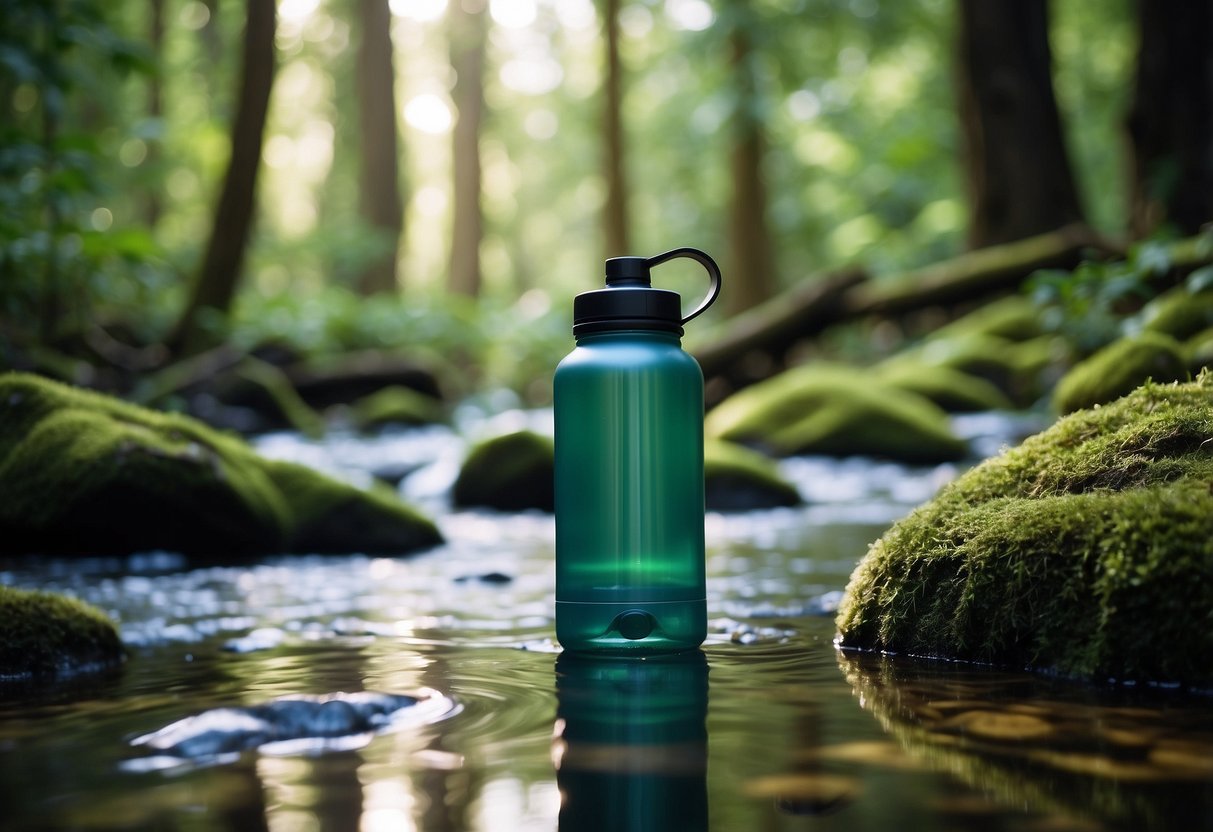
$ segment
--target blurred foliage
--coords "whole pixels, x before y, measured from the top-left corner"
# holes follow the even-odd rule
[[[354,8],[351,0],[279,0],[278,64],[258,186],[260,207],[234,319],[210,324],[244,343],[270,336],[311,352],[369,346],[400,346],[455,360],[480,382],[504,383],[540,400],[552,364],[567,347],[571,295],[599,283],[602,259],[601,26],[593,0],[493,0],[483,139],[484,294],[478,307],[443,297],[449,241],[451,81],[442,0],[392,2],[406,212],[399,299],[361,299],[345,288],[383,243],[358,220]],[[620,17],[632,232],[637,255],[693,244],[727,262],[728,155],[733,124],[745,117],[763,122],[767,139],[768,213],[784,283],[848,262],[861,262],[878,275],[911,268],[957,252],[965,221],[950,66],[954,8],[949,0],[773,0],[710,4],[704,0],[627,0]],[[170,328],[198,263],[227,156],[244,4],[166,1],[164,39],[151,43],[147,0],[9,0],[0,19],[0,311],[5,339],[48,341],[88,320],[121,321],[133,339],[152,341]],[[1055,0],[1052,34],[1058,95],[1089,214],[1105,232],[1123,227],[1122,115],[1132,73],[1133,25],[1128,0]],[[1065,288],[1057,276],[1040,280],[1072,325],[1099,335],[1101,310],[1114,310],[1140,263],[1106,281],[1093,264]],[[741,98],[730,80],[729,34],[738,29],[749,37],[755,93]],[[665,278],[686,295],[701,291],[698,274],[683,285],[673,273]],[[159,79],[162,115],[150,116],[151,80]],[[151,226],[147,204],[155,197],[160,208]]]
[[[1132,245],[1123,259],[1084,261],[1072,271],[1056,270],[1041,270],[1033,274],[1024,289],[1042,310],[1042,325],[1049,331],[1063,335],[1079,355],[1088,355],[1122,336],[1132,324],[1130,317],[1159,292],[1160,285],[1165,284],[1177,265],[1177,246],[1184,246],[1193,259],[1207,261],[1213,257],[1213,229],[1196,238],[1177,242],[1161,236]],[[1183,280],[1187,290],[1193,294],[1203,291],[1213,285],[1213,266],[1204,265],[1190,271]]]

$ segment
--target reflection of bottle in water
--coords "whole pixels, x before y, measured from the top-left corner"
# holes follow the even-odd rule
[[[559,819],[560,832],[593,832],[597,830],[653,830],[657,832],[707,829],[706,757],[707,753],[706,715],[709,671],[702,651],[688,653],[639,659],[583,656],[565,653],[556,661],[558,716],[553,754],[562,801]]]
[[[554,378],[556,515],[556,623],[558,640],[570,651],[643,654],[694,649],[707,632],[704,567],[703,378],[697,362],[680,347],[681,326],[712,303],[720,286],[719,270],[708,255],[693,249],[679,249],[653,258],[623,257],[607,261],[606,288],[579,294],[574,302],[575,350],[560,363]],[[650,267],[684,256],[705,266],[713,283],[706,301],[692,314],[683,318],[678,294],[650,286]]]

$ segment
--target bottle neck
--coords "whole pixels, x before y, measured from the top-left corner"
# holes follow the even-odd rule
[[[677,347],[681,347],[681,338],[679,334],[663,330],[641,329],[620,329],[579,335],[575,339],[575,343],[579,346],[622,341],[639,341],[666,344]]]

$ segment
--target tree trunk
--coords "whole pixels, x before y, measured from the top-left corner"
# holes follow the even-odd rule
[[[397,259],[404,219],[398,164],[397,111],[394,90],[393,50],[390,32],[391,16],[387,0],[358,0],[360,31],[356,68],[359,108],[360,152],[360,213],[366,223],[381,234],[384,245],[381,255],[366,266],[358,279],[358,289],[365,294],[397,291]]]
[[[229,310],[240,274],[254,216],[256,181],[260,163],[263,135],[274,72],[275,0],[248,0],[241,73],[236,113],[233,123],[230,158],[201,269],[173,339],[175,349],[193,352],[205,347],[210,336],[199,327],[199,313],[206,308],[226,314]]]
[[[483,235],[483,219],[481,203],[481,162],[479,141],[484,110],[484,90],[483,79],[487,36],[486,5],[482,0],[454,0],[450,7],[450,63],[457,76],[453,94],[457,117],[452,136],[453,148],[453,222],[449,280],[449,287],[452,292],[474,297],[479,296],[481,285],[481,267],[479,251]]]
[[[731,252],[731,286],[725,298],[729,314],[737,314],[772,297],[776,286],[774,253],[766,217],[767,194],[762,172],[762,162],[766,145],[761,119],[752,111],[758,94],[749,34],[739,26],[730,35],[736,102],[730,163],[732,190],[729,217]]]
[[[606,257],[631,255],[627,202],[628,196],[625,172],[625,143],[622,116],[622,68],[619,51],[619,0],[606,0],[603,23],[606,34],[606,75],[604,95],[604,130],[606,141],[604,158],[607,189],[605,222]]]
[[[153,74],[149,77],[148,94],[148,114],[151,119],[161,121],[163,113],[164,35],[165,35],[164,10],[165,0],[150,0],[149,42],[155,64]],[[158,222],[162,212],[162,201],[158,181],[148,190],[144,210],[146,223],[150,229],[154,229]],[[159,166],[160,154],[160,139],[154,138],[148,141],[145,161],[146,169],[156,171]]]
[[[1013,241],[1082,221],[1083,216],[1064,142],[1052,84],[1047,0],[959,0],[960,21],[958,47],[957,84],[970,212],[969,245],[974,248]]]
[[[1213,217],[1213,0],[1138,0],[1140,36],[1135,92],[1127,123],[1131,146],[1130,230],[1135,237],[1145,236],[1165,222],[1184,234],[1194,234]]]

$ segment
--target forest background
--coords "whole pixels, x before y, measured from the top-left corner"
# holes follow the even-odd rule
[[[719,332],[731,317],[854,263],[879,282],[975,248],[1020,240],[1079,223],[1104,250],[1149,260],[1149,245],[1198,233],[1213,214],[1213,3],[1046,0],[784,0],[389,0],[8,0],[0,20],[0,363],[121,391],[138,378],[223,349],[226,363],[270,344],[291,358],[369,350],[400,351],[435,370],[453,394],[504,386],[529,405],[550,402],[550,370],[568,348],[571,295],[600,285],[602,258],[693,245],[715,254],[725,267],[726,292],[703,331]],[[696,271],[669,267],[669,282],[688,302],[702,291]]]

